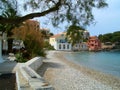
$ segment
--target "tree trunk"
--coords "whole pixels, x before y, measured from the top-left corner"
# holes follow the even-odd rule
[[[9,38],[11,39],[8,39],[8,53],[12,52],[12,48],[13,38]]]

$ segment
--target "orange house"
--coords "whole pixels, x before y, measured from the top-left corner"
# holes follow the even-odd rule
[[[101,43],[99,39],[98,40],[97,36],[92,36],[90,37],[89,38],[89,39],[87,43],[88,43],[88,47],[90,51],[96,51],[101,50]]]

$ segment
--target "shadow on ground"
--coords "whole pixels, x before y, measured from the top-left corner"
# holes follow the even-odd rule
[[[14,61],[6,61],[8,60],[4,61],[6,62],[0,63],[0,90],[16,90],[16,80],[15,73],[15,69],[17,65],[18,64]]]
[[[9,74],[4,74],[0,75],[0,90],[16,90],[16,81],[15,74],[11,73],[7,73]]]
[[[59,68],[57,69],[61,68],[65,67],[64,66],[58,63],[50,62],[43,62],[42,66],[38,68],[37,73],[41,76],[43,77],[45,73],[48,68],[57,68],[55,69]]]

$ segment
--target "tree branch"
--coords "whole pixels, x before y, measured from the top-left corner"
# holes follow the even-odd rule
[[[56,2],[56,5],[47,10],[40,13],[39,12],[37,13],[33,13],[26,15],[25,16],[14,19],[8,19],[0,16],[0,24],[17,24],[21,23],[26,20],[29,19],[33,19],[35,17],[41,17],[46,15],[52,12],[54,12],[58,10],[59,10],[59,8],[61,5],[61,0],[59,0],[57,4]]]

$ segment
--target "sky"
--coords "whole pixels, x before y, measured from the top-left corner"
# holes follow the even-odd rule
[[[116,31],[120,31],[120,0],[107,0],[108,5],[109,6],[102,9],[94,9],[93,12],[93,16],[94,14],[96,24],[94,26],[93,24],[88,27],[87,28],[87,29],[90,33],[91,36],[98,36],[100,34],[112,33]],[[60,33],[66,30],[65,29],[63,26],[65,26],[61,24],[60,28],[55,28],[51,26],[53,25],[49,24],[46,26],[41,23],[41,26],[48,28],[50,28],[51,32],[55,34]],[[43,20],[45,19],[40,19]]]
[[[120,31],[120,0],[106,0],[108,4],[108,7],[107,7],[100,9],[93,9],[93,13],[95,20],[96,24],[94,26],[93,24],[89,26],[86,28],[90,33],[91,36],[98,36],[100,34],[112,33],[116,31]],[[45,28],[49,28],[51,33],[57,34],[62,32],[66,30],[65,27],[65,25],[64,24],[66,23],[62,24],[58,25],[61,27],[57,28],[54,28],[50,22],[51,21],[46,21],[47,20],[44,18],[39,18],[39,19],[37,18],[36,20],[40,21],[40,26]],[[45,24],[43,23],[45,20],[48,24]]]
[[[90,32],[91,35],[97,35],[101,34],[110,33],[117,31],[120,31],[120,0],[107,0],[108,6],[107,8],[99,9],[100,10],[96,9],[98,10],[95,9],[93,13],[94,13],[95,21],[96,21],[96,25],[92,25],[86,29]]]

